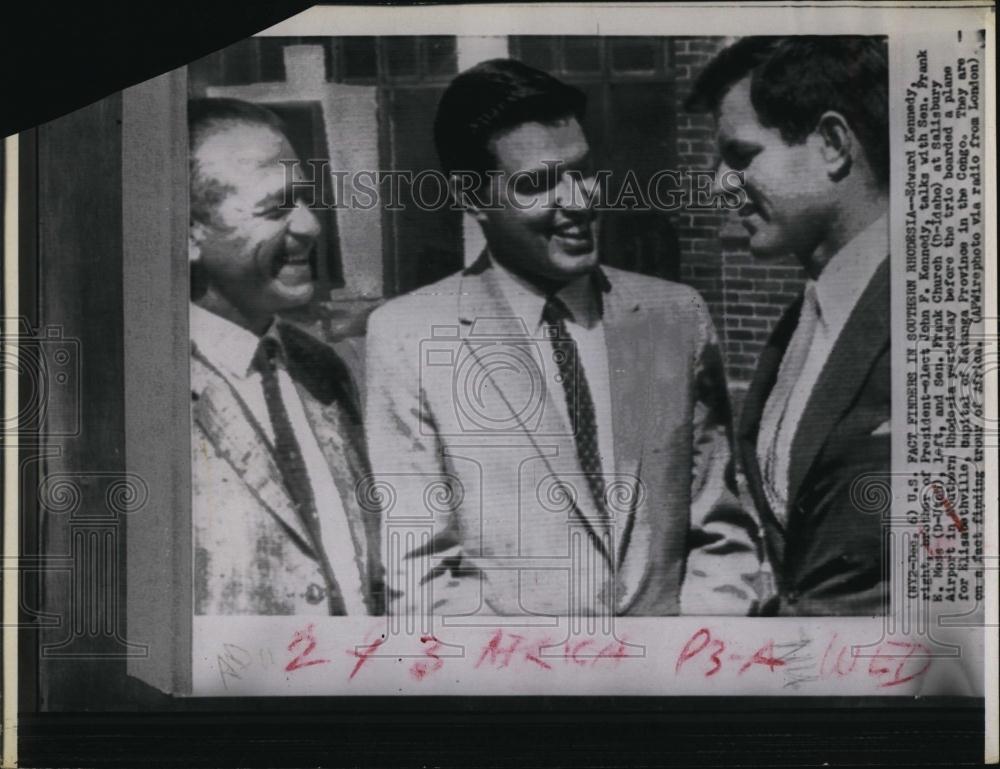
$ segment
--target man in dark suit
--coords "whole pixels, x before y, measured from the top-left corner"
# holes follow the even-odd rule
[[[585,99],[580,91],[517,61],[493,59],[458,75],[441,98],[434,127],[437,150],[469,215],[481,226],[488,246],[475,263],[455,275],[387,303],[369,318],[367,424],[374,474],[388,498],[385,535],[390,611],[446,614],[459,622],[476,622],[476,615],[519,615],[518,623],[561,615],[746,614],[753,595],[745,576],[759,570],[752,536],[755,526],[727,489],[723,476],[730,455],[728,402],[715,331],[703,300],[689,287],[598,265],[593,163],[581,123]]]
[[[192,275],[191,335],[193,520],[195,544],[195,611],[199,614],[360,614],[379,611],[382,598],[377,512],[361,505],[355,490],[368,469],[358,397],[347,366],[336,350],[278,316],[310,302],[314,289],[310,256],[320,226],[311,212],[292,195],[292,181],[281,162],[297,160],[277,116],[262,107],[230,99],[205,99],[189,104],[191,205],[189,250]]]
[[[712,110],[716,116],[720,188],[742,193],[740,213],[754,257],[763,260],[794,254],[808,275],[803,295],[786,310],[765,347],[744,403],[738,439],[743,469],[764,529],[768,557],[775,573],[777,594],[759,609],[763,615],[876,615],[886,612],[888,561],[880,518],[856,506],[859,479],[890,470],[890,349],[888,211],[889,166],[886,44],[883,38],[848,37],[745,37],[720,53],[700,75],[688,107]]]

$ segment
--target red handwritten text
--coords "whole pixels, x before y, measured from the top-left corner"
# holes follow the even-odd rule
[[[857,670],[866,672],[869,677],[876,680],[881,688],[897,686],[915,679],[927,672],[932,662],[928,648],[918,642],[886,640],[877,645],[870,654],[865,648],[855,650],[851,644],[839,640],[838,635],[834,633],[820,662],[820,678],[847,677]]]
[[[362,667],[385,640],[384,635],[361,649],[355,648],[347,652],[358,659],[348,677],[352,680]]]
[[[725,659],[729,661],[742,661],[744,657],[738,654],[730,653],[727,657],[723,657],[727,647],[726,643],[720,639],[713,637],[709,629],[703,627],[696,631],[684,645],[675,663],[675,672],[679,673],[683,666],[698,657],[704,657],[707,661],[707,668],[700,669],[705,677],[714,676],[723,669]],[[764,666],[773,673],[776,668],[787,665],[785,661],[774,656],[774,640],[769,640],[753,653],[740,667],[737,674],[742,675],[756,665]]]
[[[328,659],[307,659],[313,652],[317,645],[314,632],[314,625],[310,624],[303,630],[296,631],[287,649],[290,653],[298,646],[302,650],[286,665],[285,670],[289,672],[309,666],[329,663]]]
[[[425,645],[424,653],[432,662],[421,660],[417,661],[411,666],[410,671],[411,676],[417,681],[421,681],[429,674],[441,669],[444,665],[444,661],[437,653],[442,647],[442,643],[432,636],[421,636],[420,640],[421,644]]]

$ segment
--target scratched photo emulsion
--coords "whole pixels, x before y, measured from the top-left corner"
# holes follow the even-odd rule
[[[984,14],[974,9],[813,9],[791,35],[666,9],[593,7],[587,11],[607,34],[583,34],[567,8],[525,8],[501,24],[456,28],[438,8],[394,9],[439,24],[436,34],[377,34],[350,9],[320,8],[120,94],[123,219],[122,488],[102,476],[63,479],[123,513],[101,524],[128,557],[110,612],[129,621],[86,643],[121,655],[130,680],[174,697],[505,694],[983,696],[989,571],[987,454],[997,427],[986,418],[983,373],[996,350],[995,321],[985,317],[987,246],[987,52]],[[42,525],[54,529],[101,523],[50,513]],[[100,428],[97,415],[80,410],[81,436]],[[51,486],[49,511],[69,503],[65,488]],[[777,18],[766,9],[740,9],[750,19]]]

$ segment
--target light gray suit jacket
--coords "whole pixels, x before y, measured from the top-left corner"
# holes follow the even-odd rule
[[[610,372],[615,468],[605,468],[605,515],[596,506],[578,462],[573,433],[551,399],[566,397],[556,382],[551,343],[532,334],[538,319],[514,318],[486,258],[464,271],[388,303],[370,316],[368,332],[366,428],[375,482],[372,492],[384,505],[383,545],[390,612],[427,612],[452,615],[595,614],[608,615],[745,614],[753,597],[744,576],[757,573],[756,522],[741,509],[726,483],[730,454],[730,417],[721,360],[711,320],[699,294],[683,285],[604,267],[610,285],[603,297],[603,320]]]
[[[306,528],[283,481],[271,443],[249,416],[249,409],[193,343],[191,352],[193,521],[195,545],[195,614],[330,614],[337,569],[358,568],[368,610],[380,614],[383,594],[379,541],[378,511],[365,507],[356,496],[360,481],[369,475],[360,411],[349,370],[336,350],[289,323],[279,322],[278,328],[287,357],[289,373],[295,383],[309,421],[338,488],[351,535],[356,564],[330,564],[326,553],[315,552]],[[317,507],[327,502],[316,499]]]

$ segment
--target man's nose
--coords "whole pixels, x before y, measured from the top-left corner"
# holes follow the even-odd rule
[[[734,176],[731,169],[724,161],[720,160],[716,167],[713,180],[712,191],[712,196],[718,196],[727,191],[732,191],[733,180]]]
[[[597,201],[598,192],[595,179],[582,176],[578,174],[566,174],[561,179],[555,190],[557,206],[570,211],[586,212],[593,208]]]
[[[319,221],[313,212],[301,201],[297,201],[294,208],[289,217],[288,224],[288,233],[298,239],[307,240],[315,239],[319,235],[320,229]]]

